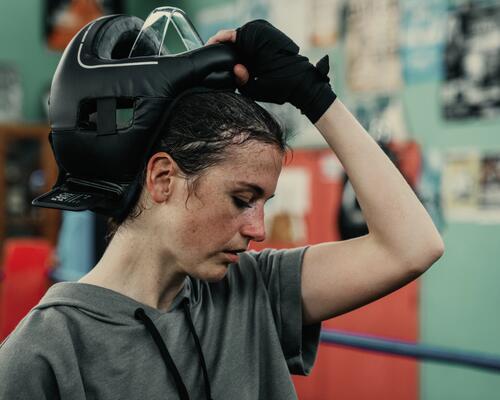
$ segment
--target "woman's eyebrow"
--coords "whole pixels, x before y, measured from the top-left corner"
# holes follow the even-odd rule
[[[254,192],[257,196],[258,197],[263,197],[264,195],[264,189],[259,186],[255,184],[241,181],[237,181],[239,182],[235,182],[239,185],[244,186]],[[274,198],[275,194],[272,194],[268,199]]]

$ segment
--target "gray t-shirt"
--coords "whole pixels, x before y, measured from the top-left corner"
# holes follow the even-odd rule
[[[183,288],[168,311],[163,312],[108,289],[92,285],[66,282],[52,286],[41,301],[20,324],[0,348],[0,399],[62,399],[66,400],[97,399],[179,399],[174,382],[151,336],[143,324],[134,317],[135,310],[141,306],[156,325],[188,390],[191,399],[205,399],[204,382],[198,354],[181,303],[185,297],[189,299],[190,311],[206,362],[213,400],[297,399],[290,373],[308,375],[314,362],[319,341],[320,324],[302,327],[301,279],[301,264],[306,247],[293,249],[242,253],[239,264],[231,264],[225,278],[219,282],[209,283],[187,277]]]

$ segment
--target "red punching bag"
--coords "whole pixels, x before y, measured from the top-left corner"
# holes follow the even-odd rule
[[[5,241],[3,271],[0,294],[0,341],[10,334],[24,316],[37,304],[48,288],[48,274],[49,264],[54,247],[47,241],[42,239],[10,239]]]

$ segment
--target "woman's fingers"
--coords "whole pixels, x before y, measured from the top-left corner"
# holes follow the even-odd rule
[[[244,65],[240,64],[236,64],[234,67],[233,71],[235,75],[237,84],[239,86],[246,84],[249,78],[249,73],[247,69]]]
[[[210,37],[206,43],[208,45],[219,43],[228,42],[236,42],[236,30],[221,30],[214,35],[214,36]],[[249,73],[247,69],[244,65],[240,64],[235,64],[233,71],[235,75],[238,86],[242,86],[248,81],[249,77]]]
[[[235,42],[236,40],[236,30],[221,30],[214,35],[215,36],[210,37],[206,43],[206,45],[225,42]]]

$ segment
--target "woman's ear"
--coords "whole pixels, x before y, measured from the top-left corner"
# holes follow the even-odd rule
[[[163,203],[171,196],[174,184],[173,177],[177,174],[178,166],[168,153],[164,152],[159,152],[151,156],[147,164],[146,187],[152,199],[155,203]]]

